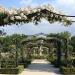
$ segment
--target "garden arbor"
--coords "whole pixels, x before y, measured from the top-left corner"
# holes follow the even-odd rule
[[[43,47],[46,47],[47,55],[49,54],[51,57],[52,53],[54,54],[55,54],[56,58],[56,62],[57,66],[60,66],[61,65],[61,61],[62,51],[61,52],[62,47],[62,43],[63,43],[59,38],[53,37],[44,37],[46,38],[42,37],[37,37],[35,38],[30,38],[26,40],[24,40],[22,41],[22,45],[26,47],[24,48],[27,48],[28,54],[32,55],[32,51],[35,55],[35,51],[37,47],[37,51],[39,51],[38,56],[42,56],[42,52],[44,51]],[[50,47],[54,46],[52,47],[57,49],[54,51],[52,51],[52,48]],[[36,34],[34,35],[33,36],[37,35],[38,36],[41,34]],[[43,34],[41,35],[46,35],[44,34]],[[48,48],[48,49],[47,50],[47,48]],[[55,53],[54,53],[54,52],[55,52]]]
[[[55,10],[52,6],[48,5],[47,6],[45,5],[40,7],[34,8],[28,8],[30,7],[26,8],[22,8],[18,9],[15,8],[11,9],[7,9],[3,7],[0,7],[0,26],[10,25],[15,24],[23,24],[32,22],[36,24],[37,24],[42,21],[40,20],[42,19],[46,19],[50,24],[55,22],[59,22],[64,24],[62,25],[67,25],[65,26],[73,24],[72,23],[72,21],[68,18],[66,18],[70,16],[63,15],[62,13],[61,13]],[[40,45],[46,46],[45,47],[49,48],[48,44],[53,43],[54,41],[54,43],[57,48],[57,63],[59,67],[61,63],[61,44],[62,46],[61,40],[60,40],[57,38],[53,38],[55,37],[51,38],[42,38],[32,39],[24,40],[26,41],[22,42],[23,43],[21,44],[26,43],[26,47],[30,47],[26,49],[30,49],[29,50],[32,48],[34,48],[32,47],[36,45],[32,43],[34,43],[38,40],[41,40],[41,42],[36,44],[39,48]],[[17,50],[16,53],[17,55]]]
[[[17,8],[7,9],[5,8],[0,6],[0,26],[8,25],[15,24],[22,24],[32,22],[36,24],[37,24],[42,21],[40,20],[43,19],[43,18],[47,20],[48,22],[52,23],[56,22],[65,23],[62,25],[71,25],[72,23],[72,22],[68,17],[70,16],[64,15],[60,12],[56,10],[50,5],[45,5],[35,8],[31,8],[27,7],[29,8],[25,8],[15,9]],[[72,15],[71,17],[73,17]]]

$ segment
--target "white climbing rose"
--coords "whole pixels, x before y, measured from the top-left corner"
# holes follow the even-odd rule
[[[15,19],[20,20],[21,20],[21,17],[19,16],[15,16]]]
[[[24,15],[23,17],[26,21],[27,18],[28,17]]]
[[[29,8],[25,8],[24,11],[24,13],[29,14],[31,13],[31,9]]]
[[[10,15],[15,14],[17,14],[17,10],[15,9],[11,9],[8,11]]]
[[[25,16],[24,13],[22,13],[20,14],[21,18],[26,20],[27,18],[26,14]]]
[[[33,10],[34,13],[38,11],[37,10],[36,8],[34,9]]]
[[[0,13],[4,13],[5,12],[5,8],[1,6],[0,7]]]
[[[21,13],[20,16],[23,17],[24,15],[24,13]]]
[[[14,21],[14,17],[10,17],[10,20]]]
[[[39,8],[37,8],[37,11],[40,12],[42,10]]]

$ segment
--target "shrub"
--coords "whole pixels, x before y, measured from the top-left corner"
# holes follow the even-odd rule
[[[18,74],[18,69],[16,68],[1,68],[0,70],[0,74]]]
[[[31,59],[26,59],[22,61],[19,61],[19,65],[24,65],[24,68],[28,67],[29,64],[31,64]]]
[[[24,66],[22,65],[20,65],[16,68],[1,68],[0,70],[0,74],[16,74],[20,73],[24,70]]]
[[[75,68],[73,67],[61,67],[60,70],[61,73],[65,75],[67,74],[72,75],[70,74],[75,74]]]
[[[52,63],[56,60],[56,57],[54,56],[47,56],[47,60]]]
[[[73,60],[69,58],[68,59],[64,59],[64,57],[61,61],[61,66],[67,67],[71,67],[75,65],[73,65]]]
[[[18,68],[18,73],[21,73],[24,69],[24,65],[18,65],[17,70]]]
[[[16,66],[15,61],[1,61],[1,68],[16,68]]]

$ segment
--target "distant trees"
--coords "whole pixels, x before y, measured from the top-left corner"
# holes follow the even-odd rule
[[[5,33],[4,30],[0,30],[0,36],[6,35],[6,31]]]

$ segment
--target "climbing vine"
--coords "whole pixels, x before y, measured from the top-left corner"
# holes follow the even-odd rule
[[[69,25],[73,24],[72,23],[70,19],[59,12],[58,12],[51,6],[49,5],[45,6],[47,5],[43,5],[43,6],[35,8],[29,8],[31,7],[26,8],[22,8],[16,9],[17,8],[7,9],[3,7],[0,7],[0,26],[7,25],[16,24],[25,23],[34,22],[32,23],[37,24],[42,21],[41,20],[41,19],[45,19],[50,23],[58,22],[63,23],[65,24],[63,25],[67,25],[65,26]]]

